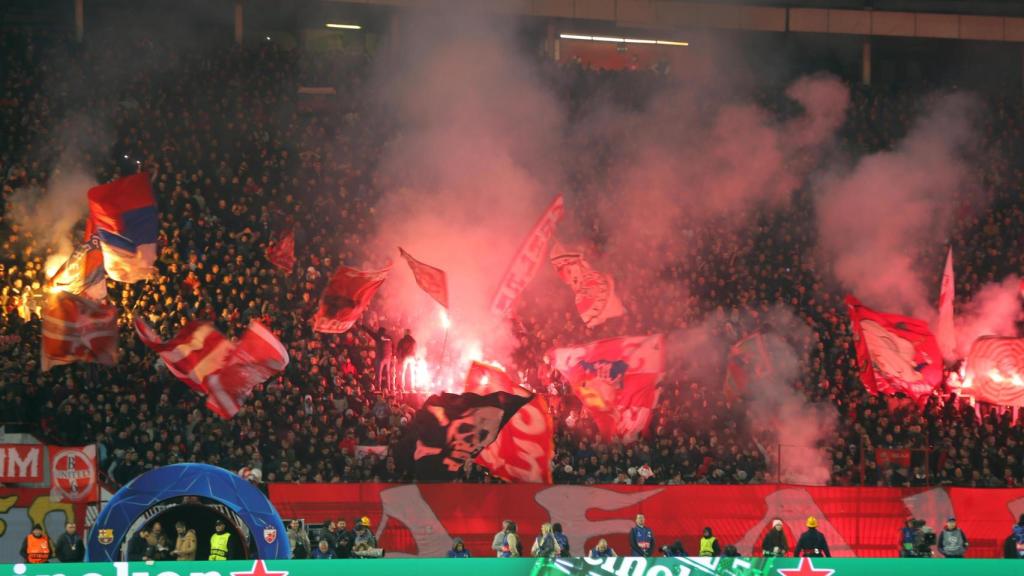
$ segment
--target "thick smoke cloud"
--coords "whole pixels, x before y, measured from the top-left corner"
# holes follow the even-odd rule
[[[488,308],[499,280],[521,240],[561,188],[558,179],[558,137],[563,123],[556,101],[535,74],[535,69],[514,46],[513,33],[489,18],[466,10],[437,15],[417,14],[401,26],[400,50],[383,57],[378,72],[377,90],[384,96],[387,110],[397,124],[398,138],[389,144],[377,173],[385,189],[376,210],[379,231],[375,242],[378,254],[396,255],[400,245],[416,257],[447,271],[452,305],[452,344],[456,347],[471,342],[486,345],[495,358],[511,350],[512,336],[505,325],[490,315]],[[403,262],[380,294],[385,308],[423,336],[441,337],[438,319],[427,297],[418,290]]]
[[[747,372],[751,377],[744,394],[747,408],[746,419],[740,424],[753,434],[768,463],[769,474],[786,483],[816,485],[825,483],[830,479],[831,459],[827,449],[837,428],[838,416],[832,404],[811,402],[794,386],[800,381],[808,356],[810,343],[814,341],[812,330],[787,308],[777,307],[764,314],[755,331],[761,335],[765,357],[748,367]],[[730,350],[736,343],[736,338],[724,335],[721,320],[709,318],[698,326],[672,333],[667,342],[670,365],[705,386],[720,386]]]
[[[886,311],[906,313],[926,320],[935,314],[930,296],[939,279],[920,267],[921,255],[944,244],[951,226],[957,196],[975,189],[967,153],[975,137],[972,121],[973,99],[963,95],[949,95],[938,98],[914,125],[903,141],[893,149],[862,158],[848,171],[835,170],[823,179],[817,205],[817,221],[820,245],[837,280],[866,304]]]
[[[957,311],[956,321],[957,335],[956,358],[965,358],[974,342],[980,337],[989,335],[1007,337],[1017,336],[1016,322],[1021,313],[1020,294],[1021,279],[1015,275],[1011,275],[999,283],[991,283],[986,285],[961,309]]]

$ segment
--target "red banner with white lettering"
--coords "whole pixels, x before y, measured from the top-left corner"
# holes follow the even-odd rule
[[[526,286],[533,280],[544,260],[548,244],[564,212],[564,200],[560,194],[550,205],[525,239],[504,274],[491,303],[491,310],[494,315],[503,317],[508,315]]]
[[[0,483],[9,484],[30,484],[43,482],[46,459],[45,447],[41,445],[21,444],[0,444]]]
[[[900,529],[909,515],[921,519],[938,532],[948,516],[956,516],[971,545],[967,556],[976,558],[1001,557],[1003,541],[1024,509],[1024,489],[795,487],[786,485],[588,486],[521,484],[422,484],[397,485],[367,484],[270,484],[271,501],[284,519],[300,518],[310,523],[368,516],[388,557],[441,557],[450,549],[453,536],[462,537],[474,557],[492,556],[491,542],[503,519],[516,520],[523,542],[532,542],[544,522],[561,522],[573,555],[589,549],[603,536],[616,551],[629,551],[627,535],[637,513],[643,513],[659,547],[680,538],[688,551],[696,551],[703,527],[711,526],[722,545],[733,544],[743,556],[761,555],[760,544],[775,519],[781,519],[791,547],[804,529],[807,516],[815,516],[834,556],[896,557]]]

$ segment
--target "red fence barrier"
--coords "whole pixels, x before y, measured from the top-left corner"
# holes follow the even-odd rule
[[[706,525],[712,527],[722,545],[735,544],[742,555],[760,555],[760,543],[774,518],[782,518],[791,545],[803,530],[807,516],[816,516],[835,556],[895,557],[901,528],[908,516],[923,519],[938,532],[949,516],[956,516],[970,543],[969,557],[1001,557],[1003,541],[1024,509],[1024,489],[994,489],[944,488],[924,489],[803,487],[767,485],[723,486],[698,485],[678,486],[581,486],[446,484],[422,485],[364,484],[271,484],[270,497],[284,519],[301,518],[313,523],[345,518],[350,528],[357,517],[369,516],[373,530],[390,555],[443,556],[450,547],[452,537],[461,536],[475,556],[491,556],[490,544],[503,519],[516,520],[527,551],[543,522],[560,521],[576,555],[591,547],[603,536],[619,554],[628,553],[627,533],[637,513],[643,513],[655,533],[658,547],[680,538],[688,552],[696,553],[698,536]]]

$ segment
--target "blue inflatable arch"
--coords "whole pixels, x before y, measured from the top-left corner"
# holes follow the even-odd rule
[[[93,562],[111,562],[121,560],[121,549],[126,537],[146,511],[161,503],[184,497],[198,497],[224,505],[245,525],[238,529],[248,529],[253,537],[249,554],[262,559],[289,559],[290,548],[283,522],[272,504],[257,488],[241,477],[224,469],[204,464],[175,464],[155,469],[137,477],[117,492],[102,510],[89,533],[86,543],[86,560]],[[173,538],[173,529],[167,533]]]

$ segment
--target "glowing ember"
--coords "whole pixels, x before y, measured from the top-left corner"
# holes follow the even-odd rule
[[[52,278],[66,261],[69,258],[70,254],[54,254],[47,258],[44,266],[46,278]]]

